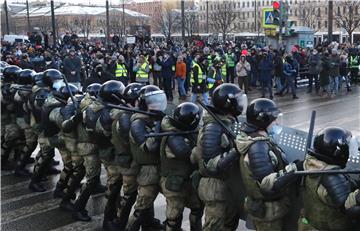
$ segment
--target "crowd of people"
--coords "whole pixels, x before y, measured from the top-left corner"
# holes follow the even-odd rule
[[[15,170],[15,176],[31,178],[29,189],[37,193],[47,190],[42,182],[52,173],[57,173],[54,164],[55,148],[60,152],[64,166],[54,192],[54,197],[61,198],[60,208],[71,213],[75,221],[90,221],[86,206],[91,195],[106,191],[106,203],[103,224],[103,230],[181,230],[184,207],[190,208],[189,220],[191,231],[210,230],[236,230],[240,219],[250,218],[257,230],[313,230],[357,230],[360,218],[360,183],[344,174],[298,176],[296,171],[335,170],[345,167],[351,152],[353,139],[350,131],[337,127],[327,127],[315,135],[313,147],[303,159],[289,163],[272,137],[280,131],[277,120],[281,113],[273,98],[273,79],[276,84],[276,95],[283,95],[289,90],[296,100],[296,79],[302,66],[308,65],[308,78],[315,86],[315,92],[338,95],[342,62],[351,59],[346,65],[346,72],[350,70],[353,75],[352,83],[356,82],[360,55],[353,50],[344,49],[335,44],[309,51],[295,47],[289,54],[266,47],[261,49],[233,46],[228,44],[204,48],[166,44],[157,45],[151,42],[122,48],[111,47],[107,49],[100,44],[75,43],[71,42],[52,49],[22,45],[3,47],[3,58],[6,63],[2,72],[1,93],[1,170]],[[162,223],[154,216],[154,202],[160,192],[166,197],[166,220]],[[290,220],[287,216],[295,209],[289,199],[299,194],[294,189],[303,191],[303,213]],[[180,103],[171,114],[165,114],[168,102],[174,99],[175,79],[177,84]],[[246,119],[236,137],[231,130],[240,115],[245,115]],[[261,97],[248,103],[247,92],[261,86]],[[107,187],[101,185],[100,177],[102,164],[107,172]],[[39,143],[40,149],[35,160],[30,158]],[[35,162],[32,174],[26,169],[26,164]],[[347,91],[352,89],[347,81]],[[307,90],[312,91],[312,83]],[[83,177],[87,182],[82,185]]]
[[[272,49],[270,45],[260,48],[247,46],[245,42],[237,45],[233,43],[215,44],[203,47],[187,44],[183,45],[171,42],[157,44],[151,41],[127,45],[123,47],[113,44],[106,46],[99,41],[94,43],[82,41],[75,35],[66,34],[63,38],[63,44],[52,48],[43,46],[39,43],[18,45],[3,44],[2,52],[4,61],[25,68],[33,69],[38,72],[51,68],[62,71],[71,83],[85,88],[92,83],[103,83],[109,80],[120,80],[126,85],[131,82],[150,83],[158,86],[166,92],[167,98],[172,102],[176,87],[179,100],[186,100],[192,93],[201,94],[207,103],[210,92],[221,83],[235,83],[246,92],[260,88],[261,97],[267,97],[271,99],[276,95],[282,96],[289,92],[295,100],[297,96],[296,91],[298,79],[308,79],[308,93],[312,93],[314,88],[316,94],[332,97],[337,96],[342,87],[351,92],[351,85],[358,83],[359,74],[360,52],[356,45],[352,46],[334,43],[320,45],[313,49],[303,48],[295,45],[289,53],[281,49]],[[204,81],[199,79],[191,84],[191,77],[200,74]],[[194,96],[190,99],[194,103]]]

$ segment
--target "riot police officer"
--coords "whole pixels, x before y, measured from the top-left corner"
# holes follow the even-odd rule
[[[3,72],[3,76],[1,86],[1,140],[1,166],[3,170],[11,170],[12,168],[8,161],[9,157],[14,150],[19,140],[20,130],[16,124],[15,117],[15,104],[14,99],[15,91],[11,89],[11,84],[15,83],[17,74],[22,69],[17,66],[12,65],[4,68]]]
[[[200,199],[205,203],[205,222],[203,226],[203,230],[235,230],[237,226],[240,214],[240,208],[236,202],[240,196],[232,194],[231,185],[226,183],[232,176],[233,171],[238,171],[238,162],[239,156],[235,149],[233,138],[230,137],[213,117],[209,115],[205,115],[203,119],[204,123],[203,127],[199,133],[197,148],[200,156],[199,166],[199,170],[202,176],[199,185],[199,193]],[[213,106],[208,107],[230,130],[234,124],[236,119],[246,108],[247,102],[247,97],[240,88],[233,84],[226,83],[214,88],[212,99]]]
[[[302,169],[302,162],[288,164],[284,158],[280,148],[272,140],[273,135],[281,133],[281,127],[276,120],[281,114],[275,103],[271,100],[263,98],[259,98],[251,102],[246,111],[246,120],[241,129],[242,133],[241,138],[237,138],[237,148],[241,155],[240,160],[240,168],[247,196],[246,196],[244,206],[252,220],[257,230],[283,230],[283,218],[288,212],[291,205],[288,192],[288,185],[298,178],[290,173]]]
[[[188,135],[181,135],[167,136],[163,138],[160,149],[161,167],[160,173],[161,175],[161,187],[163,193],[166,198],[166,230],[180,231],[183,217],[183,213],[185,206],[191,209],[190,216],[190,225],[191,231],[197,231],[202,230],[201,221],[203,211],[203,207],[195,189],[192,184],[190,177],[196,168],[196,165],[192,164],[190,158],[192,151],[196,144],[196,134],[190,134]],[[201,112],[198,105],[188,102],[178,105],[174,111],[173,116],[165,116],[161,123],[162,131],[167,132],[192,131],[198,128],[201,117]]]
[[[127,231],[138,231],[142,226],[142,230],[157,229],[162,229],[162,227],[154,218],[154,209],[153,204],[160,190],[159,184],[160,178],[159,171],[160,157],[159,152],[161,139],[150,137],[148,138],[144,136],[151,132],[159,132],[161,128],[161,120],[163,116],[163,113],[167,105],[166,94],[156,86],[152,85],[147,85],[140,90],[139,103],[139,109],[144,111],[153,113],[153,115],[136,113],[132,115],[131,120],[130,133],[129,135],[131,152],[135,161],[139,166],[139,172],[137,176],[138,192],[134,208],[135,210],[133,214],[129,219],[127,227]]]
[[[40,146],[40,154],[38,159],[34,167],[33,174],[30,181],[29,188],[33,191],[38,192],[42,192],[46,190],[41,183],[42,178],[44,177],[52,162],[53,158],[55,155],[54,149],[51,142],[57,142],[57,139],[50,140],[59,132],[59,129],[54,122],[49,121],[49,115],[52,110],[57,107],[61,106],[61,101],[57,100],[54,96],[54,92],[58,91],[64,85],[62,73],[60,71],[53,69],[49,69],[44,72],[42,81],[50,93],[47,95],[43,105],[42,104],[41,113],[40,126],[41,132],[39,133],[38,142]]]
[[[37,144],[36,136],[33,130],[30,125],[30,111],[27,105],[31,92],[31,88],[33,81],[33,76],[35,75],[35,71],[28,69],[24,69],[19,71],[17,75],[16,85],[20,86],[19,87],[15,94],[14,98],[15,102],[19,108],[18,112],[16,116],[16,125],[21,129],[21,134],[25,139],[23,145],[17,146],[19,150],[19,155],[17,156],[15,172],[15,176],[29,176],[31,175],[25,167],[31,155],[36,148]]]
[[[304,201],[304,216],[300,220],[299,230],[357,230],[359,226],[360,214],[360,196],[359,185],[354,184],[347,175],[341,174],[335,175],[313,175],[305,176],[304,181],[303,195]],[[352,136],[350,131],[337,127],[327,127],[317,133],[314,139],[313,149],[310,149],[308,154],[304,162],[304,169],[309,171],[316,170],[333,170],[340,169],[345,167],[349,157],[349,153],[351,142],[356,141],[351,138]]]
[[[117,165],[122,179],[123,196],[121,198],[117,190],[113,189],[113,193],[108,198],[108,202],[105,210],[103,226],[104,230],[124,230],[126,226],[131,209],[136,200],[137,192],[137,186],[136,177],[138,172],[138,168],[132,157],[130,150],[129,138],[130,120],[133,113],[129,111],[118,109],[112,109],[111,114],[113,121],[112,125],[111,142],[114,148],[113,150],[114,154],[114,161]],[[125,87],[124,91],[123,98],[127,106],[132,108],[136,107],[137,102],[140,90],[143,86],[141,83],[131,83]],[[120,182],[119,181],[118,191],[121,187]],[[118,215],[116,215],[116,209]]]
[[[112,158],[112,145],[110,141],[111,137],[111,133],[112,119],[110,114],[111,108],[106,105],[108,103],[117,104],[121,103],[122,95],[125,87],[120,81],[110,80],[101,85],[98,95],[98,100],[94,101],[85,109],[83,122],[90,139],[96,148],[97,152],[92,154],[98,155],[99,159],[104,165],[108,175],[107,184],[107,197],[110,198],[119,193],[121,188],[122,180],[118,169]],[[77,220],[86,221],[90,221],[92,217],[89,217],[85,208],[90,195],[95,191],[99,181],[98,175],[87,177],[86,186],[82,188],[81,192],[74,205],[74,209],[73,218]],[[92,161],[86,161],[85,164],[85,168],[91,169],[87,165],[91,162],[89,166],[93,166]],[[111,200],[109,201],[106,207],[108,208],[115,201]]]

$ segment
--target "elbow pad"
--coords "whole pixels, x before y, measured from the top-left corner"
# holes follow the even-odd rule
[[[261,182],[264,177],[274,172],[273,166],[269,157],[269,148],[268,144],[264,141],[258,141],[256,142],[250,146],[248,153],[249,162],[249,166],[255,180]]]
[[[202,157],[204,160],[206,162],[215,157],[221,154],[223,151],[221,144],[222,129],[221,128],[218,124],[214,123],[208,123],[203,129],[203,133],[201,137],[200,143],[202,150],[202,154],[201,152]]]
[[[220,158],[217,164],[217,169],[221,171],[228,169],[233,163],[239,159],[239,156],[236,150],[234,148],[227,152],[222,155],[222,158]]]
[[[145,134],[149,134],[148,133],[146,130],[146,128],[145,121],[138,119],[132,122],[130,126],[130,130],[131,134],[135,141],[139,146],[145,143],[146,139]]]
[[[186,143],[185,138],[181,136],[169,136],[169,137],[167,140],[167,144],[170,149],[175,156],[180,159],[187,159],[190,157],[192,150],[192,146],[191,148],[190,144]]]
[[[77,123],[75,121],[74,117],[72,117],[69,119],[64,121],[61,126],[62,126],[62,130],[66,133],[69,133],[76,127]]]
[[[337,175],[327,175],[323,176],[321,180],[321,184],[324,186],[327,191],[329,196],[334,204],[338,207],[344,208],[345,202],[351,192],[351,187],[350,183],[346,178],[344,175],[339,174]]]

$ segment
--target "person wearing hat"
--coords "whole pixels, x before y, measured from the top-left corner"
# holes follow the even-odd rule
[[[128,67],[125,61],[125,59],[123,55],[120,55],[118,59],[117,60],[115,74],[116,79],[120,81],[121,81],[126,87],[129,81],[128,72]],[[116,59],[116,56],[115,57]]]
[[[67,78],[68,82],[71,83],[79,88],[80,88],[81,84],[80,81],[81,81],[80,77],[81,67],[82,66],[81,62],[82,62],[80,58],[75,54],[75,50],[72,48],[71,50],[70,48],[69,56],[68,56],[65,58],[63,63],[64,73]]]

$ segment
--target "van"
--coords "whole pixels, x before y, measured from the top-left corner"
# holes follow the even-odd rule
[[[28,40],[28,36],[24,35],[4,35],[4,39],[3,40],[10,43],[10,44],[19,43],[30,43],[29,38]]]

